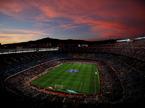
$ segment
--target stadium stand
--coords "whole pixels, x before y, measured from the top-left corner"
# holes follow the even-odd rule
[[[0,77],[1,93],[5,92],[12,97],[8,100],[15,98],[20,98],[21,102],[31,103],[32,107],[40,107],[48,105],[52,105],[61,107],[65,107],[69,105],[75,106],[75,107],[87,105],[94,106],[98,106],[101,104],[108,104],[114,105],[128,103],[144,103],[145,93],[144,94],[145,88],[145,72],[144,74],[145,68],[145,43],[144,45],[145,40],[135,40],[128,42],[119,42],[103,44],[91,44],[85,47],[75,47],[78,45],[72,45],[66,47],[64,46],[58,51],[31,52],[18,54],[18,53],[0,55]],[[32,84],[27,82],[39,74],[40,74],[46,70],[59,64],[66,61],[74,61],[79,61],[83,62],[87,61],[92,62],[96,62],[99,66],[101,79],[101,90],[100,94],[93,96],[87,97],[89,96],[75,96],[71,95],[66,97],[58,94],[50,93],[36,89],[36,88],[30,85]]]

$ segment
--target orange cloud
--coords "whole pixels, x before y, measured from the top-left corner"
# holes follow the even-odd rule
[[[0,33],[0,43],[4,44],[9,43],[24,42],[25,41],[34,40],[40,38],[43,34],[44,36],[44,33],[40,31],[36,31],[21,29],[3,29]]]

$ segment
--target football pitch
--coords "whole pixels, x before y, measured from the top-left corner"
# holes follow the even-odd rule
[[[39,77],[33,80],[32,81],[31,83],[37,87],[41,88],[50,89],[54,91],[69,93],[76,94],[86,94],[91,95],[99,93],[100,89],[100,82],[98,68],[96,64],[76,62],[69,63],[68,61],[68,63],[64,63],[59,65],[60,66],[55,67],[47,72],[46,74],[42,75]]]

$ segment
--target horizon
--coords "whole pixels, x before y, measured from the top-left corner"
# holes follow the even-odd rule
[[[70,0],[22,0],[0,0],[0,44],[8,44],[24,42],[33,41],[49,37],[49,38],[60,39],[71,39],[78,40],[97,41],[115,39],[129,38],[133,38],[140,35],[145,33],[145,2],[142,0],[124,0],[120,1],[114,0],[90,0],[92,1],[84,0],[76,0],[78,1]]]
[[[116,39],[103,40],[90,40],[76,39],[60,39],[56,38],[44,37],[46,38],[41,38],[39,39],[26,41],[13,43],[6,43],[4,44],[0,43],[2,45],[8,45],[17,44],[21,43],[19,44],[23,43],[32,42],[41,40],[46,39],[55,39],[61,41],[65,41],[74,40],[79,41],[92,42],[98,42],[103,41],[101,42],[105,41],[118,40]]]

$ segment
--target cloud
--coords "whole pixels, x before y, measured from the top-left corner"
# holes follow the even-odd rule
[[[35,31],[23,29],[10,29],[6,28],[8,29],[1,29],[0,34],[0,43],[9,43],[22,42],[26,41],[33,40],[41,38],[42,35],[46,35],[42,32],[40,31]]]
[[[20,4],[20,3],[15,0],[0,0],[0,12],[9,16],[13,16],[13,17],[21,13],[22,12],[24,7],[21,5]]]
[[[55,30],[60,31],[64,31],[74,29],[78,30],[78,28],[84,26],[88,26],[90,34],[95,34],[94,39],[100,40],[116,38],[122,38],[132,36],[144,32],[145,28],[145,3],[141,0],[109,0],[26,0],[22,1],[18,0],[1,0],[0,3],[0,12],[6,15],[7,15],[18,18],[17,17],[23,18],[29,21],[34,21],[38,28],[40,28],[43,32],[43,29],[53,31],[55,37]],[[52,23],[52,21],[57,21],[62,18],[66,19],[71,21],[65,23],[62,19],[61,22],[56,24]],[[83,35],[81,30],[79,35]],[[36,11],[37,15],[31,15],[35,13]],[[72,38],[68,36],[67,36],[65,37]],[[89,32],[88,34],[88,39],[89,37]],[[48,25],[50,26],[45,26]]]
[[[132,35],[133,33],[137,33],[144,32],[145,26],[145,10],[144,12],[145,8],[143,4],[138,1],[131,0],[121,1],[112,0],[108,1],[104,0],[90,0],[92,1],[84,0],[76,0],[78,1],[70,0],[61,0],[57,1],[55,0],[51,3],[47,3],[41,2],[37,4],[40,4],[38,8],[42,11],[43,15],[47,17],[48,19],[51,18],[62,17],[67,18],[73,20],[73,23],[71,24],[65,24],[61,26],[65,29],[76,27],[74,26],[78,24],[84,24],[88,25],[92,29],[91,32],[100,32],[100,36],[101,34],[104,39],[104,34],[107,38],[107,33],[108,33],[108,37],[111,35],[118,35],[118,37],[123,34],[130,35],[128,34]],[[106,33],[106,31],[110,31],[108,32]],[[114,36],[110,37],[113,38],[113,37]],[[112,30],[112,34],[111,32]]]

